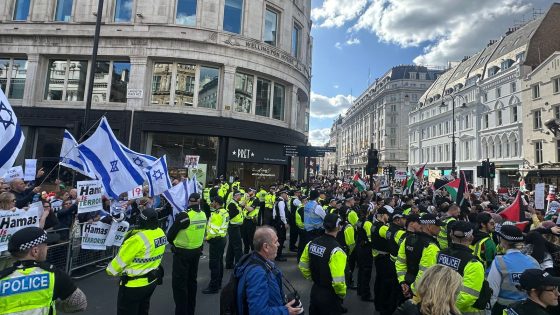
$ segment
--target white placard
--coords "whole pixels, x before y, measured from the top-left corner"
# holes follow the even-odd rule
[[[125,235],[129,228],[129,223],[125,221],[119,222],[114,221],[111,225],[111,227],[107,236],[105,243],[106,246],[121,246],[124,240]]]
[[[64,200],[55,200],[51,202],[51,209],[56,213],[62,209],[63,201]]]
[[[25,159],[25,167],[24,180],[27,181],[34,181],[37,173],[37,159]]]
[[[545,206],[545,184],[543,183],[537,183],[539,184],[535,184],[535,196],[534,194],[535,200],[535,209],[537,209],[544,210]]]
[[[78,213],[83,213],[95,211],[103,209],[102,201],[102,197],[103,189],[102,182],[98,180],[94,180],[90,181],[77,181],[78,199]]]
[[[32,226],[37,227],[39,226],[40,217],[42,214],[42,203],[35,203],[30,205],[30,207],[27,211],[22,209],[18,209],[14,211],[10,211],[0,210],[0,252],[8,250],[8,242],[14,233],[23,228]]]
[[[89,223],[83,225],[82,232],[82,237],[81,248],[84,249],[101,250],[105,250],[106,248],[105,242],[107,238],[111,225],[103,223],[100,221]]]
[[[127,99],[142,99],[143,97],[144,90],[142,89],[127,89]]]
[[[143,186],[141,185],[139,185],[132,190],[127,192],[128,196],[128,200],[133,200],[138,199],[143,197]]]
[[[407,172],[405,171],[401,171],[397,170],[396,172],[395,170],[394,178],[395,180],[399,180],[401,181],[406,179],[407,177]]]
[[[191,155],[187,155],[185,156],[184,167],[187,168],[198,168],[198,167],[200,156]]]
[[[17,166],[10,168],[3,177],[6,182],[9,183],[16,179],[22,179],[24,178],[24,174],[22,166]]]

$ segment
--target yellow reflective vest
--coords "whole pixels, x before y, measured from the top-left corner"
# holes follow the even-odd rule
[[[17,268],[10,274],[0,279],[0,314],[48,314],[52,308],[52,314],[56,314],[55,305],[53,300],[55,280],[54,272],[46,270],[38,266],[33,266],[25,268]]]
[[[165,247],[168,243],[165,233],[160,227],[152,230],[134,230],[130,231],[115,257],[110,263],[106,269],[107,273],[112,276],[122,275],[126,275],[130,277],[139,277],[139,278],[131,280],[126,283],[126,287],[140,287],[145,286],[151,283],[146,277],[140,277],[159,267],[165,251]]]
[[[230,224],[235,225],[240,225],[243,223],[244,217],[243,210],[237,201],[233,200],[228,204],[228,208],[230,204],[234,204],[236,208],[237,208],[239,212],[235,217],[231,218],[230,219]]]
[[[189,209],[187,213],[190,221],[189,225],[187,228],[180,231],[173,242],[173,245],[178,248],[187,249],[193,249],[200,248],[202,245],[204,240],[204,236],[206,229],[207,222],[206,215],[203,211],[197,211]]]
[[[209,240],[218,237],[225,237],[227,233],[227,229],[229,224],[229,215],[228,211],[223,208],[217,210],[213,210],[210,216],[207,227],[207,232],[206,239]]]
[[[252,206],[256,199],[257,201],[256,197],[253,197],[246,202],[246,208],[245,206],[244,213],[244,217],[247,219],[256,219],[259,213],[259,208],[255,208]],[[247,210],[245,209],[248,207],[254,208],[255,209],[254,210],[250,212]]]

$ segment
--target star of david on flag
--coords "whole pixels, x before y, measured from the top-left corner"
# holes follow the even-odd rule
[[[171,188],[171,180],[169,176],[166,160],[166,155],[158,159],[152,164],[148,168],[144,169],[148,181],[149,189],[149,196],[152,197],[156,195],[160,195]]]
[[[105,117],[103,117],[98,127],[92,136],[78,146],[79,153],[81,153],[93,172],[102,182],[106,192],[112,198],[117,199],[120,194],[131,190],[144,182],[145,175],[141,168],[138,167],[124,150],[122,144],[117,140],[110,127]]]
[[[123,145],[123,144],[119,142],[120,145],[125,153],[129,158],[136,166],[138,169],[142,170],[148,167],[156,162],[157,158],[149,155],[136,152]],[[143,179],[147,180],[149,179],[145,178]],[[145,176],[144,172],[142,175]]]
[[[69,131],[65,130],[64,132],[63,141],[59,158],[60,158],[60,165],[74,170],[82,174],[91,178],[96,179],[96,175],[91,169],[91,168],[86,161],[82,153],[78,149],[78,143]]]
[[[19,124],[16,116],[3,91],[0,88],[0,176],[4,175],[12,166],[18,154],[22,147],[25,138]]]

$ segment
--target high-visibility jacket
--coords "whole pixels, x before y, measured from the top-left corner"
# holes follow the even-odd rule
[[[178,248],[185,249],[194,249],[199,248],[202,246],[206,229],[207,221],[206,214],[202,211],[196,211],[192,209],[188,209],[187,214],[189,218],[189,223],[188,227],[179,231],[173,242],[173,245]]]
[[[11,267],[3,271],[0,277],[0,314],[48,314],[52,309],[52,314],[56,314],[55,305],[53,300],[55,281],[55,275],[52,267],[42,263],[38,263],[28,267],[15,268]]]
[[[261,203],[261,205],[264,204],[267,193],[266,190],[262,189],[261,189],[257,192],[256,197],[258,198]]]
[[[352,253],[354,249],[356,244],[355,239],[354,227],[349,223],[345,223],[341,228],[341,229],[338,233],[336,238],[338,242],[348,255]]]
[[[260,209],[258,207],[254,207],[253,205],[257,199],[256,197],[251,197],[246,203],[246,207],[250,207],[255,209],[249,213],[248,210],[244,209],[244,215],[245,219],[250,219],[252,220],[257,218]]]
[[[301,230],[305,229],[304,228],[304,204],[301,204],[297,209],[295,214],[295,218],[296,226]]]
[[[345,271],[347,256],[343,249],[339,245],[335,238],[336,237],[326,234],[313,240],[306,245],[299,262],[298,266],[303,275],[307,279],[312,279],[315,284],[325,288],[332,288],[339,297],[344,298],[346,294]]]
[[[348,222],[354,226],[356,226],[357,221],[358,223],[359,218],[355,210],[351,209],[348,209],[347,216],[347,218]]]
[[[467,246],[451,243],[448,248],[439,252],[437,256],[437,263],[443,265],[447,266],[457,271],[463,278],[463,285],[459,293],[456,303],[457,308],[464,314],[484,313],[485,312],[472,306],[477,300],[479,298],[485,276],[484,273],[484,266],[473,254],[471,249]]]
[[[415,233],[420,239],[420,243],[419,245],[422,249],[421,256],[418,265],[418,272],[415,281],[411,285],[411,289],[414,294],[415,292],[415,286],[422,277],[423,273],[429,268],[437,263],[437,255],[440,250],[439,245],[437,239],[427,234],[422,232]]]
[[[271,210],[274,206],[276,199],[276,198],[275,194],[271,193],[268,193],[265,198],[265,208],[270,208]]]
[[[481,239],[476,240],[476,234],[475,237],[476,242],[472,245],[473,253],[484,265],[485,269],[489,268],[497,253],[497,247],[492,238],[491,234],[486,234],[479,238]]]
[[[211,204],[210,195],[210,190],[211,188],[209,187],[207,187],[203,189],[203,198],[208,205]]]
[[[229,224],[229,215],[228,211],[222,208],[211,212],[207,227],[207,231],[206,238],[208,240],[218,237],[225,237],[227,233],[227,229]]]
[[[443,220],[444,226],[442,226],[439,233],[437,237],[437,240],[441,249],[445,249],[448,247],[448,243],[449,239],[448,240],[449,231],[449,227],[450,223],[457,220],[457,219],[453,217],[449,217]]]
[[[151,283],[147,277],[140,277],[159,267],[165,251],[165,247],[168,243],[165,233],[161,228],[130,231],[115,257],[110,263],[106,269],[107,274],[114,276],[121,275],[126,275],[133,278],[137,277],[139,278],[130,280],[124,285],[127,287],[142,287]]]
[[[233,200],[228,204],[228,209],[231,204],[232,204],[236,207],[238,211],[239,211],[237,215],[235,215],[232,219],[230,215],[230,224],[233,225],[240,225],[243,223],[244,217],[243,210],[237,201]]]
[[[377,257],[379,255],[389,255],[389,244],[386,238],[386,234],[388,230],[388,226],[383,223],[384,222],[379,221],[375,221],[372,225],[370,230],[372,249],[372,253],[373,257]]]
[[[388,241],[389,251],[391,260],[394,262],[396,261],[398,254],[398,248],[400,240],[403,236],[405,234],[405,230],[400,226],[397,225],[393,223],[391,223],[386,233],[386,238]]]

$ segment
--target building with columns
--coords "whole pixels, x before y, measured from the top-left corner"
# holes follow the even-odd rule
[[[356,171],[364,173],[367,162],[367,152],[371,145],[379,151],[379,167],[393,166],[400,170],[406,170],[408,161],[408,114],[411,104],[415,104],[426,90],[434,81],[441,72],[421,66],[407,65],[400,65],[392,68],[367,88],[354,102],[341,121],[333,131],[337,138],[337,169],[339,177],[353,175]]]
[[[87,129],[102,115],[106,115],[120,141],[135,150],[157,156],[166,154],[172,176],[186,175],[184,160],[186,155],[199,155],[201,164],[206,166],[207,181],[220,175],[239,176],[244,185],[254,186],[299,176],[304,171],[298,159],[291,160],[283,155],[283,145],[303,145],[307,143],[308,129],[312,39],[311,35],[311,0],[105,0],[103,12],[98,62],[93,82],[89,82],[93,40],[98,0],[6,0],[0,2],[0,86],[6,93],[20,121],[26,137],[25,147],[18,158],[39,158],[39,167],[53,167],[57,162],[64,128],[78,136],[82,128],[87,90],[93,84],[93,103]]]
[[[410,114],[409,129],[409,167],[417,168],[427,163],[429,169],[440,170],[442,174],[451,173],[453,159],[453,136],[455,140],[455,154],[456,170],[464,171],[467,179],[471,182],[482,184],[484,180],[478,179],[477,166],[487,159],[496,164],[496,176],[490,184],[493,188],[517,186],[520,173],[527,167],[526,152],[527,146],[531,141],[524,133],[524,125],[531,123],[529,113],[522,102],[523,78],[560,47],[559,27],[557,22],[560,17],[560,4],[553,4],[548,12],[518,28],[509,29],[499,40],[493,40],[482,50],[470,57],[466,57],[460,62],[446,71],[425,93]]]

